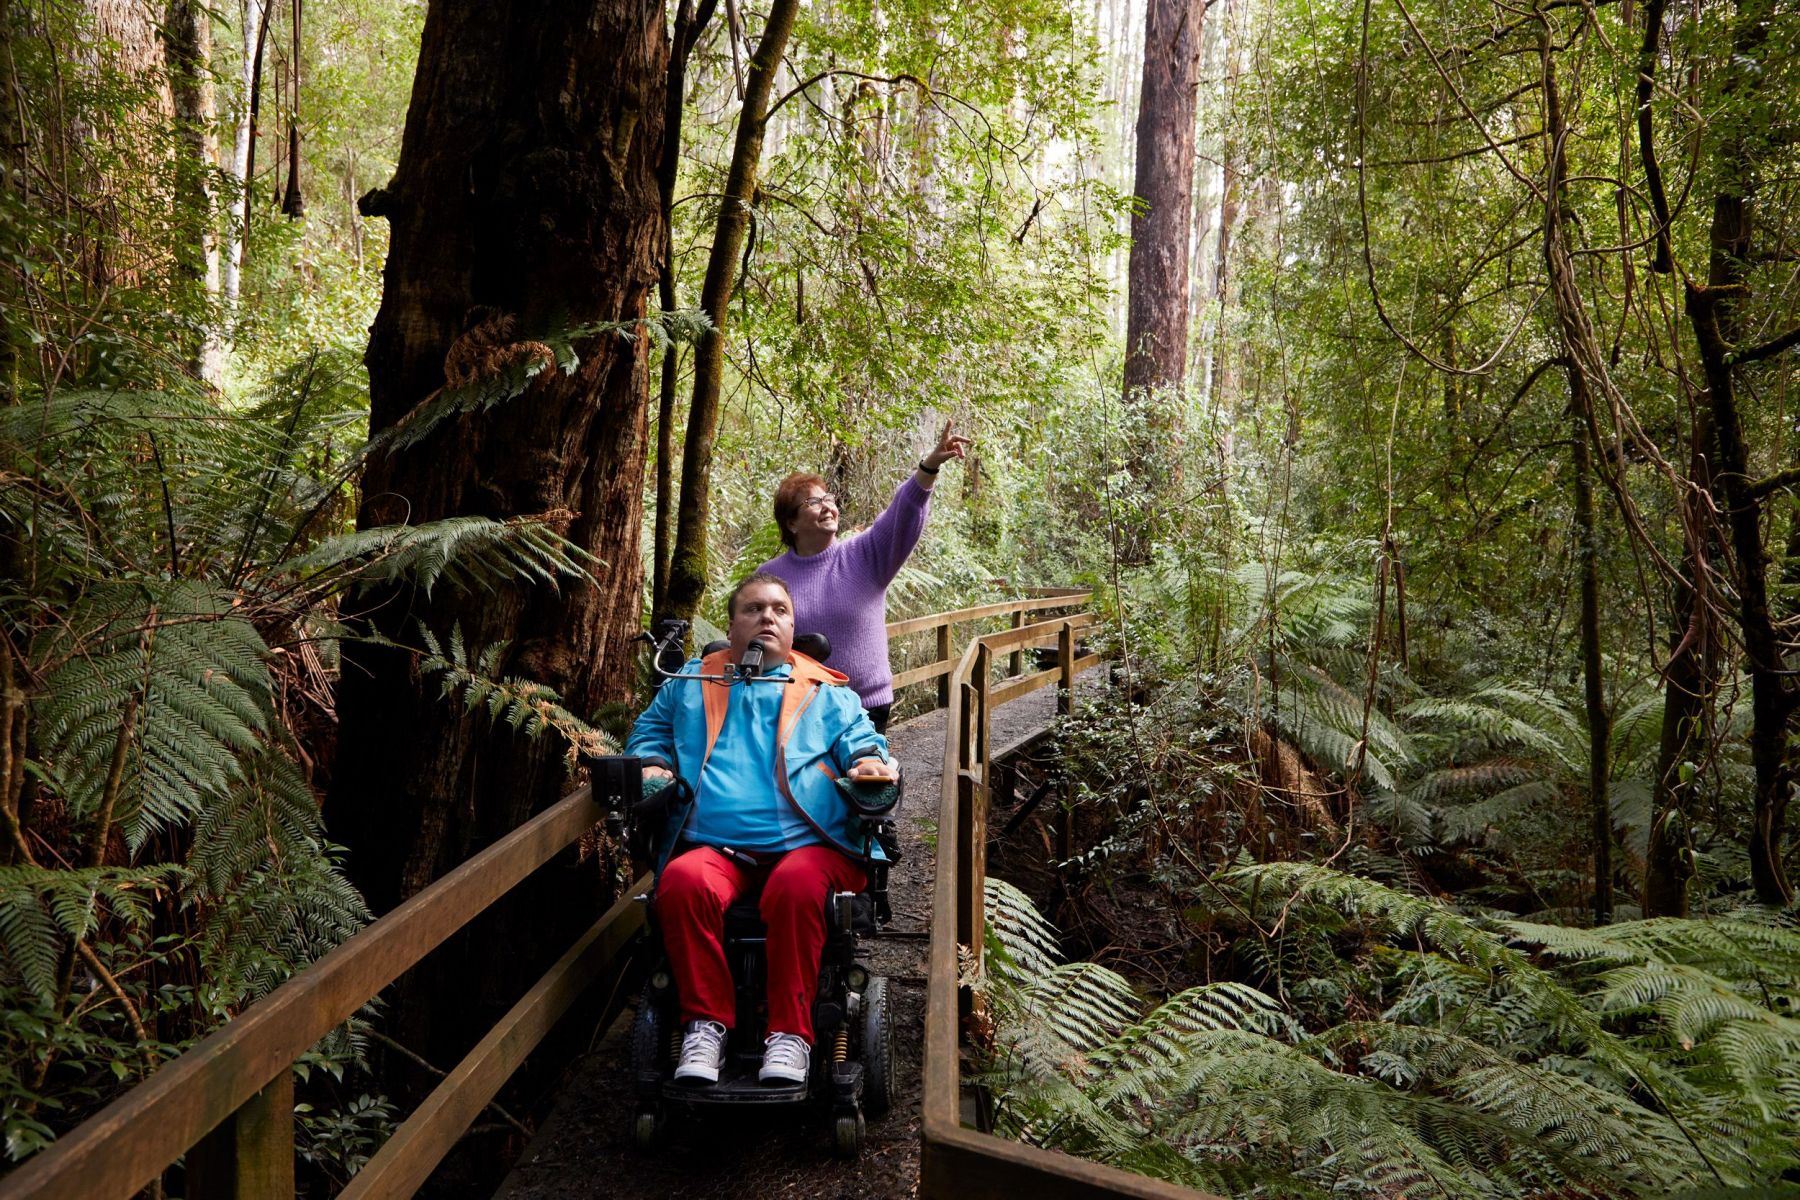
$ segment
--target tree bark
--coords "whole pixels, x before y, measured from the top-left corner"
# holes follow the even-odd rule
[[[1673,583],[1674,624],[1670,636],[1672,649],[1663,670],[1664,704],[1646,857],[1643,909],[1645,917],[1686,917],[1689,911],[1687,885],[1694,873],[1691,841],[1692,823],[1699,796],[1693,767],[1710,739],[1706,723],[1715,672],[1716,643],[1710,608],[1700,590],[1707,580],[1712,551],[1711,523],[1703,497],[1713,490],[1708,456],[1713,439],[1709,413],[1701,408],[1695,417],[1688,475],[1693,489],[1682,498],[1684,545],[1681,574]]]
[[[492,335],[511,322],[525,339],[542,330],[645,320],[665,243],[655,170],[662,150],[667,53],[661,0],[595,0],[546,8],[516,0],[477,4],[433,0],[426,16],[417,76],[394,180],[363,198],[363,211],[391,222],[383,299],[367,349],[373,435],[393,427],[444,384],[446,353],[471,324]],[[563,589],[503,587],[491,592],[391,590],[356,602],[368,629],[416,647],[421,624],[443,639],[459,628],[469,647],[510,646],[499,671],[554,686],[570,710],[587,715],[630,696],[642,570],[638,551],[649,362],[648,338],[605,332],[578,341],[579,367],[570,375],[546,369],[520,397],[451,421],[418,446],[372,458],[364,472],[358,527],[477,514],[497,518],[541,514],[598,559],[593,582]],[[558,798],[570,785],[556,737],[523,738],[439,696],[436,682],[419,678],[411,654],[364,644],[348,645],[339,691],[340,739],[329,817],[333,835],[350,846],[349,868],[377,912],[385,911]],[[443,965],[412,973],[395,1004],[396,1037],[429,1058],[480,1024],[479,1012],[507,1003],[545,957],[561,950],[608,886],[598,874],[554,870],[561,899],[521,898],[504,909],[497,931],[438,956]]]
[[[1552,40],[1547,22],[1539,44],[1545,108],[1546,167],[1544,227],[1546,264],[1564,346],[1563,363],[1569,386],[1574,505],[1580,592],[1580,637],[1584,676],[1584,697],[1589,739],[1588,784],[1594,875],[1593,912],[1595,925],[1609,924],[1614,910],[1612,849],[1614,838],[1610,804],[1610,713],[1606,705],[1599,610],[1598,529],[1593,492],[1593,443],[1598,441],[1590,373],[1598,362],[1599,349],[1587,308],[1576,283],[1569,235],[1573,223],[1567,206],[1565,142],[1568,131],[1562,108]]]
[[[679,169],[682,119],[685,105],[686,69],[691,52],[716,10],[716,0],[702,0],[697,13],[692,0],[680,0],[671,45],[665,113],[664,147],[657,174],[665,227],[664,259],[658,285],[660,305],[665,313],[676,310],[676,266],[672,238],[672,212]],[[652,609],[656,614],[665,611],[670,559],[670,539],[673,522],[673,425],[680,353],[679,345],[672,342],[663,349],[657,416],[656,490],[654,519]]]
[[[212,175],[217,165],[217,146],[214,131],[216,112],[212,70],[211,18],[205,5],[195,0],[171,0],[165,12],[162,30],[169,65],[179,146],[176,168],[176,206],[182,243],[175,248],[178,269],[194,289],[194,301],[204,309],[200,333],[191,358],[192,369],[204,380],[217,385],[223,371],[223,347],[217,323],[216,307],[220,291],[220,253],[213,227]]]
[[[239,25],[241,48],[240,92],[233,150],[226,172],[233,182],[221,260],[221,295],[228,320],[234,311],[241,291],[241,276],[248,236],[248,194],[254,162],[254,142],[260,131],[257,124],[262,54],[269,17],[269,0],[243,0]]]
[[[733,292],[751,220],[771,89],[798,10],[798,0],[774,0],[762,35],[750,63],[732,158],[720,206],[703,287],[701,307],[713,326],[696,345],[694,382],[683,450],[681,490],[675,540],[669,570],[664,614],[690,618],[697,612],[707,585],[707,541],[710,506],[710,472],[717,429],[729,301]]]
[[[288,110],[288,170],[287,183],[282,202],[282,211],[290,220],[304,217],[305,205],[300,180],[301,157],[300,152],[301,138],[298,119],[304,45],[302,38],[302,0],[290,0],[292,39],[290,58],[290,96]]]
[[[1142,405],[1148,419],[1131,456],[1131,469],[1153,512],[1180,507],[1162,504],[1176,480],[1180,401],[1186,374],[1196,104],[1204,4],[1198,0],[1147,0],[1142,82],[1136,130],[1135,194],[1142,206],[1132,216],[1124,387],[1126,402]],[[1147,560],[1151,534],[1140,526],[1126,540],[1121,550],[1129,563]]]
[[[1760,65],[1774,11],[1769,0],[1737,4],[1730,62],[1727,66],[1711,159],[1715,183],[1707,283],[1686,282],[1686,308],[1701,360],[1716,443],[1716,478],[1723,500],[1735,563],[1739,625],[1752,692],[1752,728],[1749,742],[1755,778],[1749,853],[1753,887],[1761,903],[1785,907],[1794,897],[1782,858],[1785,817],[1794,775],[1787,751],[1787,730],[1796,695],[1788,685],[1784,650],[1772,614],[1768,590],[1769,557],[1763,542],[1763,502],[1750,488],[1750,451],[1738,404],[1736,378],[1728,355],[1743,326],[1738,314],[1746,295],[1747,266],[1752,247],[1752,215],[1762,163],[1773,151],[1753,106],[1763,77]]]

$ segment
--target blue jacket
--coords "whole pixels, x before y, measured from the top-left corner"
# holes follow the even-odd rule
[[[878,861],[885,858],[878,845],[866,838],[835,785],[856,761],[872,756],[891,761],[885,737],[876,732],[845,676],[796,651],[790,658],[792,682],[785,685],[777,727],[775,792],[818,834],[818,840],[860,860],[868,847]],[[701,771],[724,725],[727,708],[741,688],[779,686],[752,682],[736,685],[668,680],[634,725],[624,752],[677,773],[689,786],[689,797],[698,792]],[[655,868],[660,875],[693,811],[693,800],[676,804],[654,850]],[[728,662],[727,650],[685,664],[682,674],[722,675]]]

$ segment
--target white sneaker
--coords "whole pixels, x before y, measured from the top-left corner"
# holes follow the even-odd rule
[[[674,1072],[673,1078],[678,1081],[717,1082],[724,1054],[724,1047],[727,1031],[721,1023],[705,1020],[689,1021],[682,1045],[680,1061]]]
[[[798,1035],[776,1032],[765,1039],[765,1051],[759,1075],[759,1083],[806,1083],[809,1073],[810,1045]]]

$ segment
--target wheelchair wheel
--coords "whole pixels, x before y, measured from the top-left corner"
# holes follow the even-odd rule
[[[879,976],[871,979],[863,994],[861,1010],[860,1048],[864,1075],[863,1107],[871,1117],[880,1117],[890,1109],[893,1100],[895,1061],[895,1036],[889,1003],[888,980]]]
[[[663,1121],[657,1110],[653,1107],[639,1110],[635,1117],[632,1132],[632,1142],[639,1151],[652,1151],[656,1146],[662,1129]]]
[[[658,1003],[656,991],[647,984],[640,995],[631,1031],[631,1063],[634,1074],[641,1079],[659,1073],[665,1061],[669,1046],[669,1036],[666,1015]]]
[[[865,1132],[865,1119],[859,1111],[854,1113],[840,1113],[836,1118],[834,1124],[834,1151],[838,1157],[848,1159],[859,1158],[862,1149]]]

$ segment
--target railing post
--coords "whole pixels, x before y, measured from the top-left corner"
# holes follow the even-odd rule
[[[937,661],[941,665],[950,666],[951,648],[951,623],[947,621],[936,628]],[[948,708],[951,702],[951,673],[947,671],[938,677],[937,690],[937,708]]]
[[[1074,702],[1074,630],[1071,622],[1066,619],[1058,633],[1058,655],[1060,675],[1058,706],[1059,715],[1068,715],[1073,712]]]
[[[1009,677],[1017,677],[1023,673],[1023,647],[1011,651],[1009,667]],[[1012,613],[1011,628],[1015,630],[1023,627],[1026,623],[1026,613],[1023,609]]]
[[[958,778],[959,800],[957,838],[958,877],[957,882],[957,914],[958,942],[967,950],[969,967],[978,971],[982,966],[985,937],[985,876],[987,809],[983,785],[972,772],[960,772]],[[975,1012],[972,990],[959,988],[959,1015],[966,1022]]]
[[[977,703],[976,687],[966,680],[960,687],[960,719],[958,723],[957,755],[959,769],[969,770],[976,760],[974,756]]]
[[[983,644],[978,647],[975,663],[975,683],[977,691],[978,707],[976,718],[976,735],[974,761],[979,767],[985,791],[990,749],[990,707],[989,703],[990,679],[992,668],[992,653],[987,645]]]
[[[959,800],[956,835],[958,852],[957,907],[957,939],[978,957],[983,928],[981,873],[985,865],[984,844],[985,824],[978,799],[980,789],[972,771],[963,771],[958,776]]]
[[[291,1068],[283,1067],[278,1075],[186,1153],[186,1196],[191,1200],[293,1200],[295,1193],[294,1160],[294,1088]]]

